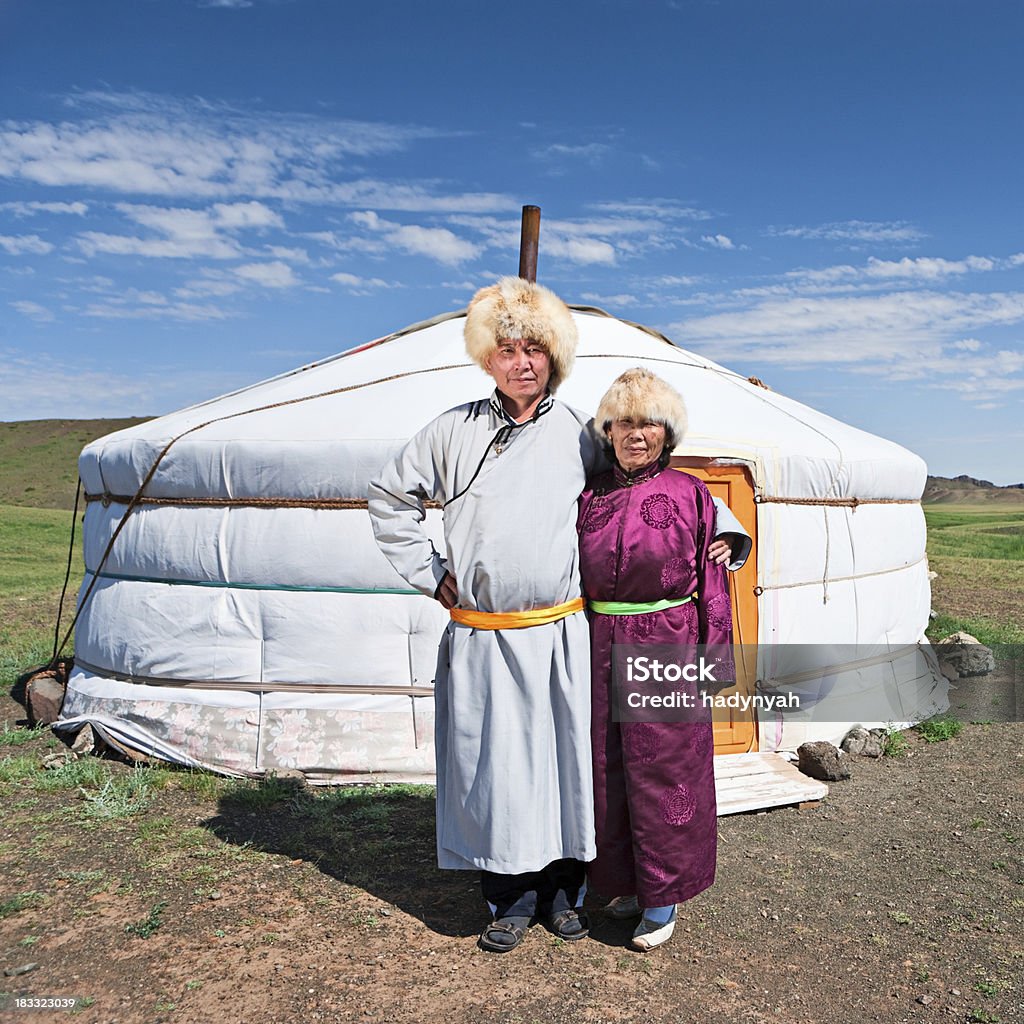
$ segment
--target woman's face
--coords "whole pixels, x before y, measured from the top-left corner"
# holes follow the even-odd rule
[[[618,463],[622,469],[632,472],[650,464],[659,458],[664,448],[666,437],[666,429],[663,424],[639,419],[620,419],[612,422],[608,431]]]

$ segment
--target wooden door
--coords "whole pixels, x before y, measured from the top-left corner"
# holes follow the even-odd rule
[[[734,644],[739,645],[736,651],[737,687],[723,692],[726,696],[737,691],[751,694],[755,693],[757,639],[758,633],[756,587],[757,542],[754,488],[747,468],[739,465],[710,465],[711,460],[691,457],[673,457],[670,464],[672,468],[690,473],[704,481],[713,496],[723,500],[752,538],[752,549],[744,566],[736,572],[729,573],[734,629]],[[750,752],[757,749],[757,722],[753,712],[743,712],[731,709],[716,709],[714,719],[715,755]]]

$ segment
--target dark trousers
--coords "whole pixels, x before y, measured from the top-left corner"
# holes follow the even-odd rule
[[[481,888],[485,900],[496,908],[494,918],[546,916],[576,907],[584,887],[586,865],[583,861],[567,858],[551,862],[541,870],[516,874],[503,874],[486,871],[481,871]]]

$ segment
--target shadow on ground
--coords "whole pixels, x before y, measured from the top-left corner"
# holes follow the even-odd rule
[[[203,823],[221,840],[313,863],[323,873],[344,884],[354,886],[416,918],[440,935],[465,937],[479,933],[484,917],[477,872],[440,871],[436,865],[434,796],[432,787],[348,788],[316,792],[289,784],[291,780],[271,778],[258,789],[238,789],[220,798],[217,815]]]

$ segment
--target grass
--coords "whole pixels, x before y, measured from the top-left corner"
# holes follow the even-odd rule
[[[160,901],[152,907],[147,917],[139,921],[125,926],[125,932],[147,940],[162,926],[162,915],[167,905],[167,901]]]
[[[83,447],[96,438],[144,421],[137,418],[122,419],[70,420],[43,420],[0,423],[0,465],[4,466],[0,479],[0,503],[55,509],[72,509],[77,481],[77,460]]]
[[[16,895],[0,902],[0,919],[14,915],[27,908],[37,905],[45,900],[45,895],[37,891],[28,891]]]
[[[932,603],[940,615],[928,626],[928,637],[934,641],[961,629],[988,646],[1003,644],[1024,644],[1024,509],[1017,507],[1002,511],[977,506],[929,505],[924,509],[928,530],[928,554],[930,567],[938,574],[932,585]]]
[[[919,723],[914,729],[929,743],[944,741],[956,737],[962,731],[963,723],[950,715],[939,715]]]

